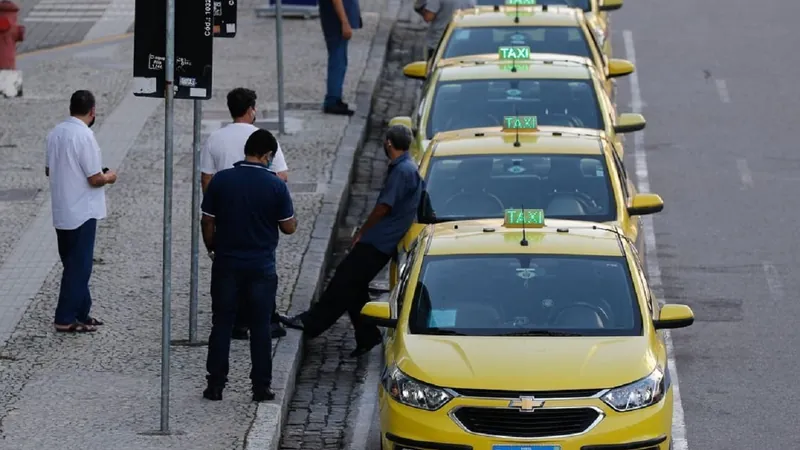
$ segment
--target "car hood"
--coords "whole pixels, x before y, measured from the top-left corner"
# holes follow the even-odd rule
[[[489,337],[404,335],[404,350],[397,360],[397,367],[408,375],[425,382],[443,387],[477,389],[518,390],[541,390],[603,389],[619,386],[645,377],[656,367],[657,359],[646,337]]]

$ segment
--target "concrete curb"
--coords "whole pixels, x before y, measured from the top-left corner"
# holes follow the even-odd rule
[[[401,5],[400,0],[387,0],[381,15],[381,20],[372,42],[366,68],[360,79],[355,100],[356,114],[352,116],[337,149],[329,187],[324,196],[320,214],[316,217],[310,243],[304,257],[292,297],[290,315],[301,312],[318,299],[325,278],[328,261],[333,251],[337,224],[346,212],[356,153],[367,137],[374,93],[377,89],[388,47],[392,30]],[[258,405],[255,417],[245,437],[244,450],[278,450],[283,424],[286,419],[303,355],[303,341],[301,332],[288,329],[288,335],[278,341],[273,359],[273,388],[276,393],[276,401],[269,403],[262,403]]]

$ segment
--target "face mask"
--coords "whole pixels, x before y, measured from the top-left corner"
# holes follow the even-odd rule
[[[255,108],[253,108],[253,115],[252,119],[251,124],[254,124],[256,121],[256,114],[257,116]]]
[[[272,161],[270,160],[269,159],[266,163],[266,168],[269,169],[271,167]]]
[[[93,117],[91,121],[88,125],[89,129],[90,128],[95,124],[96,118],[97,117]]]

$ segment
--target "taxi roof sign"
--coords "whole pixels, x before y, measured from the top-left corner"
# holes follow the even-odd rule
[[[531,51],[530,47],[526,46],[504,46],[498,48],[498,55],[500,59],[530,59],[531,55]]]
[[[544,209],[506,209],[504,217],[504,227],[509,228],[540,228],[544,227]]]
[[[538,121],[537,116],[504,116],[503,123],[503,131],[536,131],[538,128]]]
[[[514,5],[526,6],[535,5],[537,4],[537,0],[505,0],[505,4],[513,6]]]

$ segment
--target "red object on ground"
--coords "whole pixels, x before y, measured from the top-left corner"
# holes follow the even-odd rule
[[[24,35],[25,27],[17,24],[17,20],[19,8],[15,3],[7,0],[2,0],[0,3],[0,70],[16,70],[16,44],[24,40]]]

